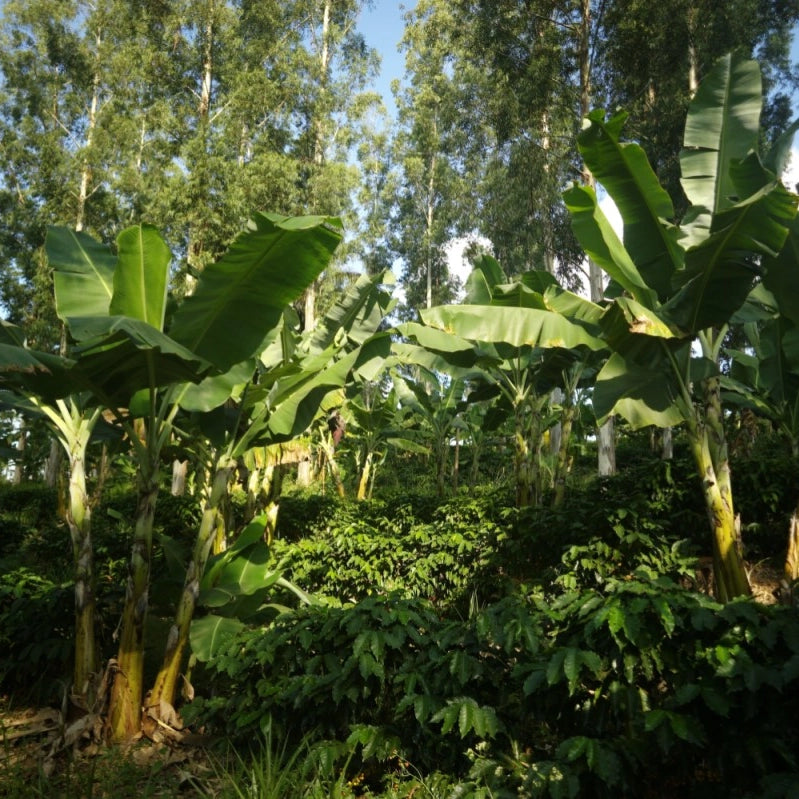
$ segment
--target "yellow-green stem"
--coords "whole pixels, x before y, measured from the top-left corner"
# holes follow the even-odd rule
[[[689,427],[692,450],[702,484],[709,521],[713,536],[714,575],[718,597],[723,603],[737,596],[752,594],[737,541],[735,519],[732,503],[732,496],[720,486],[711,455],[706,429],[702,423]]]
[[[116,669],[109,700],[108,737],[111,742],[129,742],[140,731],[143,688],[144,626],[147,612],[153,525],[153,521],[158,491],[158,469],[151,462],[147,474],[140,474],[137,511],[121,627],[120,643],[116,663]]]
[[[357,499],[362,500],[366,499],[368,491],[369,481],[372,467],[373,453],[369,450],[365,456],[364,462],[359,481],[357,493]]]
[[[228,459],[218,465],[214,477],[211,491],[205,506],[191,560],[188,566],[175,618],[169,632],[163,661],[150,695],[146,712],[155,718],[161,718],[162,703],[174,705],[177,682],[189,637],[189,631],[199,593],[200,581],[219,527],[222,502],[227,494],[229,481],[236,463]]]
[[[91,533],[91,508],[86,489],[84,452],[86,447],[77,441],[70,454],[69,504],[66,516],[71,537],[75,570],[75,659],[73,677],[73,694],[77,701],[88,709],[92,707],[96,698],[97,657],[94,632],[96,603],[94,583],[93,552]]]

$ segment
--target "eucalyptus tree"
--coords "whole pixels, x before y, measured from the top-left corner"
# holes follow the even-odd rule
[[[473,150],[479,189],[475,225],[493,243],[494,253],[511,275],[534,269],[560,270],[562,279],[574,275],[581,257],[575,245],[560,198],[563,185],[580,173],[574,140],[578,127],[580,95],[578,57],[580,38],[580,2],[543,0],[539,2],[460,0],[454,4],[457,18],[468,22],[458,25],[455,35],[456,71],[469,64],[474,82],[472,99],[462,111],[469,134],[465,145]]]
[[[618,412],[633,426],[685,424],[704,492],[711,531],[717,592],[723,601],[750,591],[737,539],[729,459],[723,425],[718,358],[729,320],[744,302],[760,271],[760,260],[778,255],[796,213],[797,197],[788,193],[757,155],[761,101],[760,75],[757,64],[729,54],[721,60],[700,86],[688,113],[682,157],[682,186],[692,204],[679,227],[668,221],[674,218],[674,206],[638,145],[619,141],[625,113],[606,120],[602,111],[590,114],[578,143],[588,166],[618,205],[624,225],[624,244],[613,232],[589,187],[574,187],[565,193],[576,234],[589,255],[612,279],[616,298],[599,319],[604,337],[613,353],[596,378],[592,403],[599,418]],[[694,342],[701,348],[701,357],[692,353]]]
[[[405,263],[401,279],[408,309],[447,302],[454,298],[454,278],[448,271],[445,246],[454,235],[470,230],[473,221],[465,210],[469,202],[469,184],[473,181],[465,155],[467,149],[461,109],[472,88],[467,76],[454,56],[453,37],[459,21],[451,5],[437,0],[422,0],[407,14],[402,46],[406,54],[406,75],[404,84],[395,83],[393,87],[398,107],[398,124],[394,146],[398,174],[394,207],[392,250]]]
[[[381,105],[378,96],[366,88],[378,70],[379,56],[366,42],[356,25],[361,8],[371,5],[370,0],[296,0],[296,6],[303,21],[302,43],[295,66],[299,80],[297,94],[294,100],[296,133],[290,149],[298,164],[299,203],[306,212],[338,215],[345,219],[348,227],[355,228],[354,196],[359,183],[359,171],[354,159],[357,142],[367,128],[363,126],[371,110]],[[312,329],[317,317],[317,294],[325,307],[330,306],[338,288],[314,284],[305,294],[304,323],[306,331]],[[341,254],[346,255],[346,243]]]
[[[794,27],[799,18],[799,8],[795,3],[778,0],[730,0],[721,4],[704,0],[669,0],[656,4],[634,0],[615,0],[605,5],[600,33],[596,41],[596,78],[597,90],[607,107],[623,107],[631,113],[629,133],[646,151],[656,173],[675,203],[676,217],[680,218],[688,203],[680,184],[680,153],[685,118],[690,99],[700,80],[722,54],[736,50],[758,60],[763,73],[764,89],[763,136],[769,140],[789,120],[791,95],[796,87],[796,76],[791,74],[790,51]]]

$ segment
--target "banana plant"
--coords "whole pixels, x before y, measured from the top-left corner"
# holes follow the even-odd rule
[[[420,330],[406,328],[421,344],[438,352],[452,363],[466,363],[463,341],[472,346],[471,363],[482,367],[476,383],[484,385],[474,396],[474,400],[498,397],[497,411],[504,411],[513,420],[514,464],[517,503],[520,507],[541,502],[548,484],[543,466],[543,433],[559,419],[548,416],[549,395],[556,386],[572,393],[580,381],[588,376],[606,350],[597,325],[602,309],[597,305],[561,288],[547,272],[528,272],[517,281],[509,282],[494,258],[484,257],[475,267],[467,282],[467,295],[465,304],[430,308],[420,312],[427,329],[422,339]],[[552,500],[561,502],[565,476],[554,483],[560,487]],[[559,454],[556,461],[559,468],[566,469],[568,458]],[[561,437],[561,448],[567,453],[569,438]],[[437,337],[432,339],[430,327],[436,331]]]
[[[736,320],[743,329],[748,345],[746,350],[725,350],[731,361],[730,374],[721,376],[721,385],[725,401],[747,408],[759,415],[769,419],[789,447],[793,458],[799,459],[799,303],[796,298],[799,285],[797,278],[799,267],[799,217],[791,223],[787,242],[777,257],[764,259],[765,274],[762,281],[750,294]],[[799,503],[789,522],[788,542],[784,567],[784,599],[791,600],[795,582],[799,579]],[[779,161],[774,168],[781,171]]]
[[[762,271],[761,262],[780,253],[796,213],[797,197],[789,193],[756,154],[762,93],[758,64],[730,54],[719,61],[700,86],[688,112],[681,163],[683,189],[692,204],[679,226],[673,223],[673,206],[638,144],[621,142],[620,134],[627,115],[619,113],[606,120],[604,112],[594,111],[586,119],[577,143],[585,163],[617,205],[624,225],[623,243],[613,231],[589,187],[572,187],[564,195],[576,236],[589,257],[610,276],[613,301],[598,320],[611,355],[597,377],[593,395],[594,411],[600,420],[614,413],[623,416],[633,427],[685,425],[703,489],[712,536],[716,591],[722,601],[751,592],[739,547],[720,393],[719,353],[731,318],[742,305]]]
[[[384,462],[390,449],[396,449],[427,455],[428,449],[415,440],[407,422],[409,411],[400,407],[399,391],[403,382],[394,369],[388,369],[372,380],[354,382],[348,387],[344,411],[346,415],[348,448],[354,455],[357,478],[356,500],[370,499],[379,466]]]
[[[188,643],[200,585],[214,540],[225,534],[222,506],[228,495],[230,479],[237,464],[251,448],[271,445],[295,438],[306,431],[327,395],[342,388],[351,372],[358,370],[363,351],[372,354],[368,336],[374,333],[393,303],[383,286],[391,281],[387,273],[375,276],[363,276],[320,322],[314,332],[304,338],[291,329],[292,312],[284,311],[255,364],[243,362],[246,382],[225,393],[229,400],[223,408],[218,403],[219,395],[216,381],[208,381],[187,389],[180,400],[182,407],[200,415],[206,423],[203,431],[208,438],[212,480],[175,617],[169,633],[163,661],[146,704],[146,724],[174,718],[174,704],[181,666]],[[269,525],[275,514],[270,506],[264,516],[264,536],[271,537]]]
[[[143,687],[144,624],[147,610],[153,519],[160,481],[160,453],[172,434],[174,421],[190,385],[212,377],[203,390],[223,403],[239,365],[259,352],[272,329],[279,323],[284,310],[324,268],[341,237],[341,225],[337,219],[258,214],[217,263],[204,269],[193,294],[184,300],[167,323],[167,286],[171,253],[155,229],[147,225],[134,226],[119,234],[116,255],[84,234],[56,228],[48,233],[47,254],[54,271],[57,310],[77,344],[72,353],[84,388],[111,412],[130,440],[137,468],[138,500],[119,646],[109,700],[107,732],[111,741],[129,740],[140,731]],[[100,308],[108,300],[105,314]]]
[[[3,390],[2,405],[24,415],[38,415],[45,419],[67,455],[69,464],[69,495],[65,510],[65,520],[69,529],[72,548],[75,589],[75,616],[74,661],[70,698],[73,703],[86,711],[94,708],[98,683],[98,662],[95,635],[95,589],[93,548],[91,534],[91,508],[86,481],[86,457],[88,445],[103,410],[86,393],[79,393],[80,383],[70,374],[75,361],[29,350],[25,345],[21,330],[3,321],[0,325],[0,384]]]

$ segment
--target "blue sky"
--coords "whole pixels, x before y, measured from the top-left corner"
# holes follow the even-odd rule
[[[391,80],[402,77],[404,72],[404,54],[399,53],[397,49],[404,30],[404,12],[415,7],[415,0],[407,0],[403,3],[396,0],[375,0],[373,8],[362,11],[359,21],[359,28],[365,38],[367,45],[375,48],[380,54],[382,59],[380,75],[374,87],[383,97],[388,110],[393,116],[395,109],[390,89]]]

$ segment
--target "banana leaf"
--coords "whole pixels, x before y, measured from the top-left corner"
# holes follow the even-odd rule
[[[340,220],[330,217],[288,217],[272,214],[257,214],[246,231],[237,237],[219,261],[205,268],[199,279],[194,293],[183,302],[175,314],[169,335],[185,347],[224,371],[259,352],[270,331],[280,322],[285,307],[297,299],[325,268],[342,237]]]

